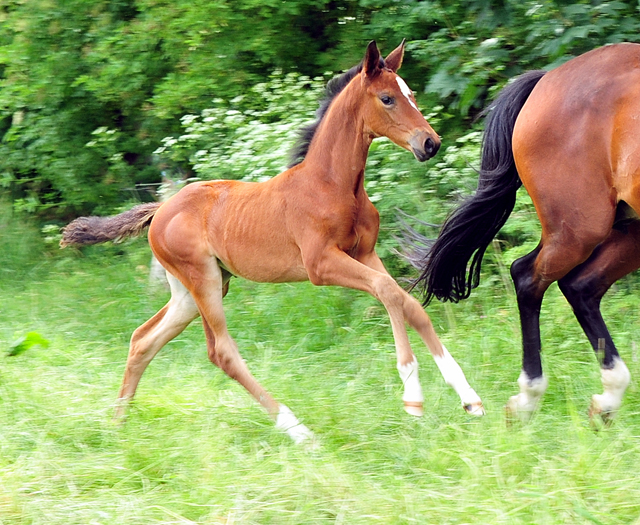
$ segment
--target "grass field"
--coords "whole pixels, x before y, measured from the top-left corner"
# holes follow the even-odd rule
[[[470,300],[457,306],[434,304],[428,309],[441,336],[486,404],[487,417],[474,420],[464,413],[455,394],[443,382],[430,356],[413,336],[427,402],[425,416],[418,420],[404,413],[390,327],[385,312],[373,299],[355,292],[308,285],[256,285],[234,279],[226,303],[230,328],[255,376],[317,434],[317,447],[298,446],[280,432],[244,390],[208,362],[201,328],[197,321],[159,354],[144,375],[126,425],[116,428],[110,420],[128,349],[130,333],[164,304],[167,293],[150,290],[147,284],[148,251],[142,241],[123,247],[95,247],[82,257],[73,255],[39,256],[40,243],[28,226],[4,226],[0,257],[0,525],[295,524],[640,524],[640,364],[635,342],[640,340],[640,287],[632,280],[623,282],[604,299],[604,312],[634,379],[615,425],[597,432],[590,427],[586,412],[591,394],[601,392],[598,364],[566,303],[554,286],[543,306],[544,365],[551,382],[540,411],[528,425],[505,426],[503,404],[516,392],[520,363],[520,339],[514,297],[498,278],[486,279]],[[50,342],[11,357],[6,354],[15,340],[33,330]]]

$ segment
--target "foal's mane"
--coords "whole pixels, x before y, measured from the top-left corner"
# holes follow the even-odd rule
[[[363,64],[362,62],[347,71],[331,79],[327,84],[324,96],[316,113],[316,121],[305,126],[299,131],[299,138],[296,144],[291,150],[289,168],[301,163],[307,154],[312,140],[317,130],[331,103],[337,96],[349,83],[352,79],[362,71]],[[384,59],[381,56],[379,66],[381,69],[385,67]]]

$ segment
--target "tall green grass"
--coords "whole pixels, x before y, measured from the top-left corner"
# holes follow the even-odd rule
[[[297,446],[279,431],[243,389],[208,362],[201,328],[197,321],[160,353],[145,372],[126,425],[117,428],[109,421],[125,363],[130,333],[164,304],[167,293],[150,290],[147,281],[148,250],[143,240],[118,247],[96,247],[83,253],[54,253],[44,247],[32,227],[3,220],[0,307],[0,525],[297,524],[640,524],[640,396],[637,385],[640,372],[636,343],[640,338],[638,287],[633,279],[623,282],[604,299],[604,312],[634,379],[615,424],[597,432],[590,427],[586,412],[591,394],[601,391],[598,365],[565,300],[552,288],[543,308],[544,366],[551,382],[540,411],[528,425],[505,426],[502,406],[516,392],[520,361],[519,327],[513,294],[499,276],[488,276],[470,300],[458,305],[433,304],[428,310],[441,336],[486,404],[488,416],[476,420],[466,415],[416,336],[412,338],[420,363],[427,411],[420,420],[403,413],[390,326],[385,311],[372,299],[357,292],[304,285],[258,285],[233,279],[226,301],[229,326],[255,376],[317,434],[317,447]],[[34,346],[14,357],[5,356],[13,341],[32,330],[49,340],[49,347]]]

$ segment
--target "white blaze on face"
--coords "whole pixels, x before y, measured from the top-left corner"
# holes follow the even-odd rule
[[[396,76],[396,80],[400,88],[402,93],[407,99],[413,108],[419,111],[418,107],[416,105],[413,101],[411,97],[412,95],[412,91],[406,83],[400,76]]]

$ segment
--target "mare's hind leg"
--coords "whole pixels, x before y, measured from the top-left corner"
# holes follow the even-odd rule
[[[169,283],[171,291],[171,299],[158,313],[132,333],[129,353],[122,385],[120,390],[115,417],[119,419],[125,415],[126,405],[133,397],[141,377],[150,362],[164,345],[182,332],[199,313],[196,305],[189,291],[174,277],[167,273]]]
[[[277,402],[255,378],[251,373],[240,354],[236,343],[228,332],[222,301],[225,291],[225,285],[223,275],[219,266],[214,260],[210,259],[207,263],[190,268],[189,278],[191,291],[201,313],[207,344],[208,355],[211,362],[224,371],[227,375],[241,384],[266,410],[276,423],[276,428],[285,432],[296,442],[301,442],[313,436],[312,432],[298,420],[288,407]]]
[[[540,313],[543,296],[551,283],[562,278],[572,269],[583,262],[587,258],[598,243],[595,239],[605,237],[587,236],[579,242],[571,228],[567,228],[553,236],[546,239],[531,253],[512,263],[511,272],[515,287],[521,323],[523,351],[522,371],[518,379],[520,390],[518,395],[511,397],[506,407],[507,417],[517,415],[520,419],[527,420],[536,409],[548,385],[548,381],[543,373],[540,353],[541,349],[540,328]],[[566,231],[572,232],[570,239],[565,235]]]
[[[430,350],[446,384],[453,388],[460,397],[463,408],[471,415],[481,416],[485,414],[481,399],[469,384],[461,368],[439,339],[428,315],[417,300],[400,288],[403,298],[403,312],[405,321],[418,333],[425,344]],[[401,356],[398,356],[398,371],[405,387],[403,398],[407,412],[413,415],[422,415],[423,396],[418,377],[418,365],[415,355],[411,363],[401,363]],[[389,275],[378,255],[374,252],[361,261],[368,266],[384,274]]]
[[[539,246],[532,252],[514,262],[511,267],[511,275],[516,289],[518,306],[520,315],[523,343],[523,355],[522,368],[518,381],[521,393],[511,397],[505,408],[508,418],[517,415],[522,419],[528,419],[535,410],[548,385],[548,379],[543,375],[540,353],[540,333],[539,322],[542,299],[547,287],[532,288],[532,282],[533,266],[540,250]]]
[[[507,416],[517,415],[522,419],[528,419],[536,408],[549,383],[541,370],[540,310],[544,294],[551,284],[567,275],[570,271],[588,259],[596,246],[605,240],[611,231],[616,209],[611,200],[611,189],[607,184],[607,179],[601,174],[605,167],[589,165],[590,156],[585,152],[574,152],[570,157],[572,165],[569,170],[566,157],[570,154],[559,148],[560,153],[541,156],[535,143],[516,141],[514,131],[514,149],[521,178],[535,205],[542,227],[542,237],[539,246],[531,253],[513,263],[511,273],[515,287],[521,323],[523,351],[522,371],[519,378],[520,394],[512,397],[506,406]]]
[[[605,241],[595,249],[590,258],[559,281],[559,287],[571,305],[580,324],[601,361],[601,377],[604,389],[604,394],[593,396],[590,409],[590,417],[600,415],[605,420],[610,419],[620,407],[624,393],[630,381],[629,371],[620,357],[600,312],[600,301],[606,292],[615,281],[640,267],[640,221],[632,222],[624,231],[613,230]]]

